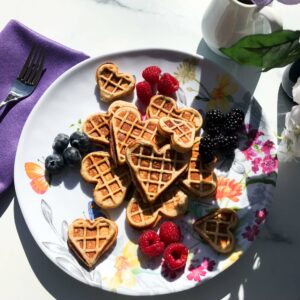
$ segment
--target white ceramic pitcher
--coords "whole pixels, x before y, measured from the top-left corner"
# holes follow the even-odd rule
[[[204,15],[202,22],[202,29],[203,37],[209,47],[215,52],[220,55],[223,55],[218,49],[222,47],[229,47],[241,38],[247,35],[262,33],[268,33],[282,29],[282,22],[280,17],[271,6],[259,7],[253,4],[246,4],[238,0],[212,0]]]

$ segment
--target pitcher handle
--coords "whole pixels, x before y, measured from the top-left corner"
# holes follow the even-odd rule
[[[273,32],[278,31],[283,29],[283,24],[280,15],[275,12],[273,7],[268,6],[264,6],[259,12],[261,14],[266,17],[270,24],[272,33]]]

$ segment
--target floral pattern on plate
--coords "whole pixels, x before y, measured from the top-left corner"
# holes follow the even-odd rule
[[[214,277],[238,260],[259,234],[260,227],[266,219],[276,183],[277,168],[276,139],[272,134],[257,102],[231,77],[214,64],[204,59],[183,53],[172,51],[162,50],[153,56],[150,50],[110,55],[86,61],[60,80],[43,98],[30,116],[21,138],[16,163],[22,167],[16,171],[15,178],[16,188],[20,206],[34,238],[47,256],[64,271],[84,283],[119,293],[134,295],[147,295],[171,293],[191,288]],[[67,134],[80,126],[80,120],[95,111],[99,111],[99,105],[93,91],[94,82],[88,79],[102,61],[114,61],[126,70],[138,77],[146,65],[159,65],[166,72],[174,74],[180,82],[181,86],[177,96],[182,105],[191,105],[203,113],[212,108],[219,108],[226,111],[232,107],[240,107],[247,111],[244,131],[240,135],[240,144],[232,161],[223,160],[217,165],[218,186],[216,196],[212,201],[194,201],[190,198],[188,214],[175,220],[182,230],[185,245],[189,248],[188,260],[185,269],[171,273],[160,259],[152,261],[141,256],[137,248],[138,232],[126,224],[125,211],[126,202],[117,210],[106,212],[98,208],[92,200],[92,188],[82,180],[78,169],[67,171],[50,188],[42,164],[32,162],[49,152],[51,137],[64,130]],[[93,219],[99,216],[108,216],[118,223],[119,233],[115,247],[105,256],[94,270],[88,271],[82,267],[71,253],[67,244],[67,236],[68,224],[77,218],[88,218]],[[234,252],[228,255],[220,255],[213,251],[192,229],[192,222],[219,207],[230,207],[237,212],[239,219],[238,225],[235,231],[236,245]],[[44,125],[46,129],[39,134],[38,127],[54,115],[56,120],[54,128]],[[74,87],[72,99],[68,99],[65,84]],[[37,148],[33,151],[27,148],[34,143],[33,136],[39,136],[39,143],[35,142]],[[62,118],[54,109],[67,111]],[[83,95],[88,99],[83,107],[81,104]],[[87,80],[84,85],[75,78]]]

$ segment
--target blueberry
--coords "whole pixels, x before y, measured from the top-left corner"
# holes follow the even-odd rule
[[[84,133],[80,131],[75,131],[77,132],[72,133],[70,137],[70,142],[71,146],[76,148],[82,153],[84,153],[88,151],[90,147],[90,141],[87,135]]]
[[[79,150],[73,147],[68,147],[63,153],[63,158],[65,162],[68,166],[72,167],[80,163],[82,158]]]
[[[63,169],[64,165],[64,160],[62,156],[63,155],[57,154],[53,154],[48,156],[47,155],[45,162],[45,167],[48,172],[52,174],[58,173]]]
[[[55,138],[52,147],[57,153],[62,153],[67,147],[69,143],[69,136],[63,133],[59,133]]]

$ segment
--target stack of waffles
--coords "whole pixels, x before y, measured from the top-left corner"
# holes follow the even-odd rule
[[[189,196],[196,200],[200,200],[211,196],[216,192],[217,180],[214,172],[215,162],[204,164],[199,151],[201,140],[199,136],[202,123],[202,118],[198,111],[192,108],[178,108],[175,100],[167,96],[157,95],[152,97],[146,112],[146,118],[142,120],[141,114],[134,104],[120,100],[113,102],[107,112],[93,114],[84,121],[82,129],[94,143],[102,146],[106,150],[89,153],[82,161],[81,172],[83,178],[87,181],[94,184],[94,199],[97,205],[105,209],[112,209],[122,204],[126,198],[127,192],[131,185],[135,187],[133,196],[128,203],[126,213],[128,223],[133,227],[141,229],[154,227],[162,217],[173,218],[184,214],[187,210]]]
[[[136,229],[154,228],[162,218],[176,218],[183,215],[187,212],[189,198],[198,201],[212,196],[216,193],[217,179],[214,170],[217,159],[205,164],[198,149],[201,143],[200,132],[203,120],[198,111],[192,108],[178,108],[175,100],[169,97],[161,95],[156,95],[151,98],[144,119],[134,104],[119,99],[129,95],[134,90],[135,80],[131,74],[120,73],[118,67],[112,63],[106,63],[98,67],[96,74],[96,79],[102,101],[112,102],[107,111],[103,113],[95,113],[87,118],[82,125],[82,131],[102,150],[89,153],[83,158],[81,166],[81,175],[88,182],[94,185],[94,200],[99,207],[106,210],[118,207],[125,202],[129,190],[132,186],[133,194],[126,204],[126,219],[129,225]],[[69,227],[68,243],[70,248],[77,257],[79,261],[89,268],[93,268],[100,258],[113,244],[117,237],[118,227],[114,221],[102,217],[92,220],[77,219]],[[232,232],[237,222],[237,217],[235,211],[228,209],[219,209],[196,221],[193,227],[200,237],[219,253],[230,253],[234,246],[234,236]]]

